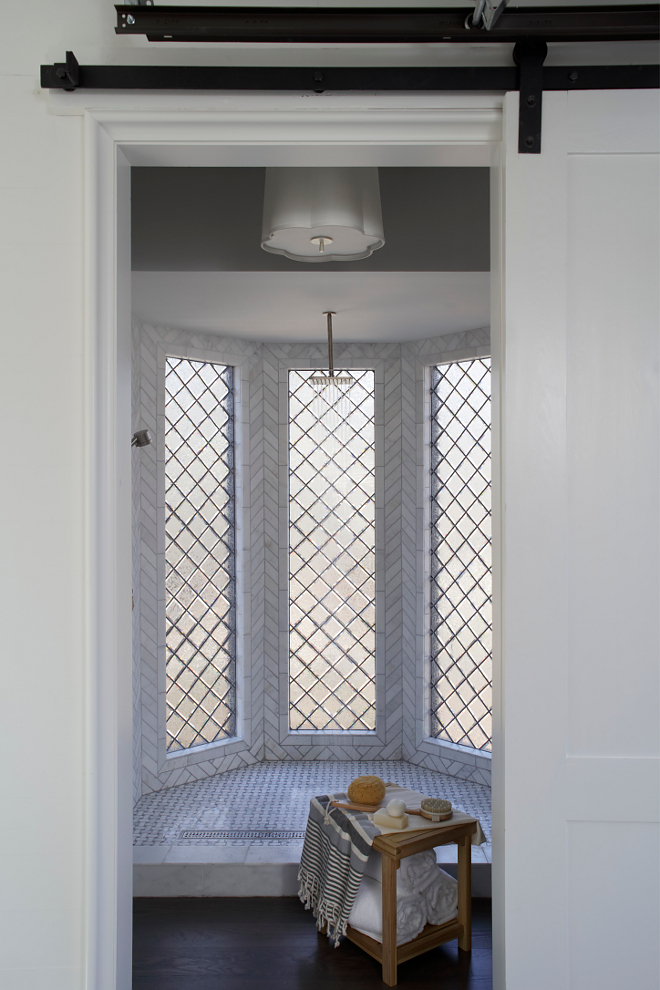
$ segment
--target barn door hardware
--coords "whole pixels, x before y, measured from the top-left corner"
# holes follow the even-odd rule
[[[509,66],[393,67],[337,67],[221,66],[183,66],[79,65],[77,88],[91,90],[203,90],[292,91],[307,92],[378,91],[415,92],[444,91],[500,93],[519,89],[520,70],[513,64]],[[543,91],[593,89],[652,89],[660,86],[660,69],[658,65],[568,65],[562,66],[543,66]],[[74,89],[69,78],[59,73],[66,66],[62,63],[41,66],[41,85],[43,89],[68,90]]]
[[[151,41],[354,43],[411,42],[514,42],[512,66],[355,67],[177,66],[80,66],[71,51],[65,63],[41,66],[41,87],[71,91],[77,88],[123,90],[221,90],[326,92],[357,91],[456,91],[497,92],[520,90],[519,153],[539,154],[541,150],[542,96],[544,90],[657,88],[660,84],[659,65],[544,66],[548,41],[659,40],[660,34],[659,5],[561,8],[506,8],[506,0],[479,0],[472,15],[465,17],[465,8],[324,8],[182,7],[149,5],[148,0],[138,0],[137,4],[117,6],[117,34],[144,34]]]
[[[254,43],[293,42],[309,44],[338,43],[490,43],[515,42],[532,38],[547,41],[593,41],[654,40],[658,38],[658,4],[610,6],[538,7],[509,6],[502,0],[485,0],[483,6],[479,3],[466,19],[466,7],[305,7],[116,5],[117,21],[115,30],[118,35],[139,34],[154,42],[245,42]]]
[[[547,55],[548,45],[542,41],[517,42],[513,50],[513,59],[519,67],[519,89],[520,93],[519,112],[519,153],[541,153],[542,98],[543,94],[543,63]]]
[[[66,62],[62,63],[55,63],[52,68],[57,79],[61,81],[61,87],[64,91],[71,92],[80,86],[80,68],[77,59],[72,51],[66,51]]]

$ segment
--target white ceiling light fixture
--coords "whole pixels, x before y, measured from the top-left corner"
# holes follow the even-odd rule
[[[292,260],[307,263],[359,260],[368,257],[385,243],[382,220],[378,174],[378,168],[306,167],[266,167],[261,247],[266,251],[284,256]]]

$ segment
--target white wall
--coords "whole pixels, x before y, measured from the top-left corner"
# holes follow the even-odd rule
[[[3,762],[2,877],[0,884],[0,983],[5,990],[41,988],[66,989],[83,986],[84,883],[84,752],[83,667],[85,596],[83,565],[84,524],[82,298],[82,119],[49,117],[45,96],[38,90],[38,65],[47,50],[48,3],[4,11],[7,19],[3,59],[0,166],[2,345],[0,398],[3,424],[2,597],[4,635],[0,700],[0,733],[6,758]]]

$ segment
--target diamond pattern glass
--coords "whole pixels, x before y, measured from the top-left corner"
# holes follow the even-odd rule
[[[342,389],[332,384],[319,390],[309,381],[311,371],[289,371],[289,599],[290,729],[295,730],[375,730],[375,471],[374,370],[351,371],[352,382]]]
[[[492,666],[491,459],[491,381],[490,358],[457,362],[432,368],[431,403],[431,706],[432,734],[436,737],[479,750],[491,750]]]
[[[236,735],[235,642],[234,454],[233,433],[233,368],[213,363],[170,357],[166,359],[165,449],[166,657],[166,725],[168,753],[218,741]]]

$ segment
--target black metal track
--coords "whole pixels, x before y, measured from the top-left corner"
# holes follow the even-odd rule
[[[655,5],[590,7],[506,8],[490,31],[466,27],[466,17],[472,12],[469,7],[447,8],[312,8],[141,6],[117,5],[117,35],[146,35],[149,41],[287,43],[424,43],[437,42],[498,43],[534,39],[546,41],[590,41],[657,40],[660,36],[660,7]]]
[[[64,73],[65,63],[41,66],[41,87],[52,89],[137,90],[196,90],[321,92],[326,91],[458,91],[503,92],[520,89],[519,67],[371,67],[294,67],[143,66],[83,65],[77,67],[78,77],[74,87]],[[542,68],[542,89],[547,90],[616,89],[655,88],[660,87],[660,67],[656,65],[626,66],[569,66]]]

